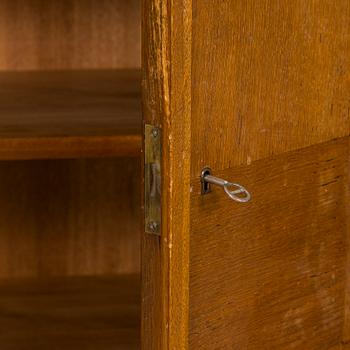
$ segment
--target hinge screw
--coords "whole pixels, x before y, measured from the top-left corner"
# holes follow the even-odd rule
[[[152,131],[152,134],[154,138],[157,138],[159,134],[159,130],[156,128],[155,127]]]
[[[148,224],[148,229],[152,232],[156,232],[158,228],[158,224],[157,222],[153,222],[153,221]]]

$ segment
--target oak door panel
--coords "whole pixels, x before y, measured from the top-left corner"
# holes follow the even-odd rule
[[[346,0],[336,1],[303,0],[289,1],[270,0],[230,1],[194,0],[193,4],[192,43],[192,176],[197,176],[203,166],[209,165],[216,169],[223,169],[242,164],[247,164],[258,159],[348,135],[350,126],[350,20],[350,2]]]
[[[230,201],[220,188],[205,196],[201,196],[198,178],[193,177],[192,206],[191,214],[192,220],[190,266],[190,349],[226,350],[237,349],[289,349],[312,350],[327,349],[341,343],[344,323],[344,300],[346,280],[347,212],[349,179],[348,174],[348,138],[326,143],[255,162],[251,165],[228,169],[217,174],[223,178],[234,179],[250,189],[253,195],[252,202],[243,205]]]
[[[296,349],[305,350],[328,349],[341,345],[350,338],[348,258],[348,186],[350,114],[350,1],[279,1],[275,0],[231,1],[194,0],[193,5],[192,40],[191,217],[190,240],[190,324],[189,349]],[[251,203],[239,204],[230,201],[220,189],[201,197],[199,176],[203,166],[210,166],[215,176],[243,184],[252,194]]]

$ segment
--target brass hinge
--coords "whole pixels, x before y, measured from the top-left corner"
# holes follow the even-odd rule
[[[150,234],[159,235],[161,234],[161,129],[152,125],[146,124],[145,127],[145,138],[144,136],[145,144],[145,197],[145,206],[144,210],[145,216],[145,231]]]

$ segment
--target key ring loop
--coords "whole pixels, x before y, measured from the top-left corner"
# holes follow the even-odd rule
[[[226,194],[233,200],[241,203],[245,203],[250,201],[251,199],[251,194],[241,185],[237,183],[233,183],[229,182],[226,181],[224,185],[223,184],[223,188]],[[238,189],[234,190],[230,190],[231,187],[235,187]],[[245,196],[236,196],[239,194],[245,194]]]
[[[225,180],[211,175],[212,173],[210,168],[207,167],[202,170],[201,175],[201,180],[202,186],[201,191],[202,195],[206,194],[211,192],[211,185],[216,185],[222,187],[224,191],[229,197],[231,199],[237,202],[244,203],[251,201],[251,195],[247,189],[241,185],[237,183],[229,182]]]

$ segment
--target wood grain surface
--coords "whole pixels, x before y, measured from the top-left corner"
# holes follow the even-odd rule
[[[59,350],[63,349],[110,350],[140,349],[140,205],[140,158],[142,134],[140,61],[141,41],[141,0],[136,0],[5,0],[0,3],[0,350]]]
[[[217,173],[218,177],[233,179],[247,187],[253,195],[252,202],[243,205],[230,201],[220,188],[215,188],[211,194],[201,197],[198,178],[193,178],[191,213],[192,230],[191,234],[190,305],[190,349],[290,349],[311,350],[328,349],[341,343],[343,338],[345,290],[348,271],[346,267],[348,248],[348,225],[347,208],[349,201],[349,138],[338,140],[287,153],[255,162],[251,165],[227,169]]]
[[[135,156],[140,154],[141,144],[141,98],[140,75],[139,70],[101,70],[97,71],[21,72],[0,72],[0,159],[60,158],[79,157],[129,155]]]
[[[165,119],[169,114],[169,82],[167,62],[169,55],[168,51],[169,41],[169,24],[168,1],[154,0],[142,0],[142,100],[143,122],[157,126],[162,127]],[[147,234],[144,230],[144,220],[142,224],[141,272],[142,278],[141,349],[146,350],[150,349],[159,350],[168,349],[168,331],[169,313],[168,309],[169,297],[168,279],[169,275],[168,267],[167,230],[164,220],[166,216],[162,210],[162,237]],[[164,196],[166,192],[162,183],[162,196],[164,205]],[[162,139],[163,145],[166,141],[163,132]],[[165,170],[162,164],[162,173],[163,179]],[[145,176],[143,168],[141,179]],[[142,188],[144,189],[143,179]]]
[[[336,346],[329,349],[330,350],[349,350],[350,348],[350,344],[344,343],[343,343],[336,345]]]
[[[230,1],[226,0],[214,3],[210,0],[195,0],[193,4],[192,109],[192,124],[196,126],[192,131],[192,177],[198,175],[203,167],[208,165],[215,169],[224,169],[266,157],[348,135],[350,131],[350,48],[349,42],[350,24],[350,2],[346,0],[338,1],[298,0],[288,3],[277,0]]]
[[[346,347],[350,340],[349,283],[349,196],[350,66],[349,23],[350,5],[349,1],[300,1],[289,2],[271,1],[224,1],[196,0],[193,4],[192,43],[192,93],[191,174],[192,182],[190,260],[190,349],[287,349],[314,350]],[[216,176],[245,185],[252,194],[252,201],[245,205],[232,203],[219,188],[203,198],[199,193],[200,173],[203,166],[210,166]]]
[[[139,275],[122,275],[113,277],[93,277],[40,279],[0,280],[0,346],[2,350],[75,350],[79,349],[90,350],[133,350],[140,349],[140,336],[139,332],[140,316],[140,290]]]
[[[192,43],[192,0],[171,1],[171,41],[170,94],[170,114],[163,125],[164,129],[164,140],[168,140],[164,146],[164,166],[165,170],[164,189],[167,193],[163,205],[166,226],[169,260],[169,338],[168,349],[176,349],[187,350],[189,345],[188,341],[189,315],[189,267],[190,245],[190,182],[191,156],[192,108],[191,77],[192,63],[191,59]]]
[[[35,70],[90,69],[135,68],[140,67],[141,52],[141,0],[135,0],[44,0],[1,0],[0,5],[0,70]]]
[[[142,257],[143,261],[142,268],[143,279],[142,284],[143,289],[142,296],[143,303],[142,312],[142,350],[188,349],[188,283],[189,245],[189,210],[191,105],[191,28],[192,20],[191,1],[185,0],[168,1],[154,0],[143,0],[143,101],[144,121],[161,127],[163,136],[162,193],[162,237],[160,238],[145,234],[143,238]]]
[[[0,161],[0,278],[93,275],[108,275],[120,273],[140,273],[140,160],[136,158],[117,159],[9,161]]]

